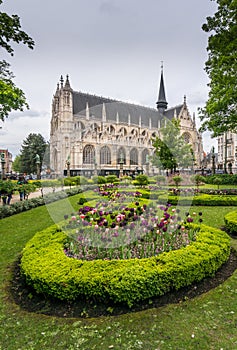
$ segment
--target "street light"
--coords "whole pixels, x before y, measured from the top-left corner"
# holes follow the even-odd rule
[[[96,157],[94,157],[94,175],[97,176],[97,166]]]
[[[146,175],[149,176],[149,157],[147,153],[146,156]]]
[[[70,177],[70,157],[69,155],[66,161],[67,176],[68,177]]]
[[[40,178],[40,157],[37,153],[35,157],[36,161],[37,175],[37,180],[41,179]]]
[[[119,177],[122,177],[123,175],[123,171],[124,159],[122,151],[120,154],[119,165],[120,163],[120,172]]]
[[[5,177],[5,162],[6,164],[5,158],[5,154],[3,153],[1,153],[1,161],[2,173],[2,177],[1,175],[2,181]]]
[[[215,150],[214,145],[211,150],[212,158],[212,174],[215,174]]]

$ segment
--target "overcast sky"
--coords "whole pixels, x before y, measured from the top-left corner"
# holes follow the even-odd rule
[[[207,57],[207,34],[202,31],[201,27],[207,16],[212,16],[216,11],[216,3],[209,0],[68,0],[5,0],[0,10],[9,14],[18,14],[21,19],[22,28],[35,40],[35,47],[33,51],[22,45],[15,45],[15,55],[11,57],[2,51],[1,59],[7,59],[16,77],[14,81],[24,91],[31,110],[12,113],[4,123],[0,123],[0,148],[7,148],[15,156],[19,153],[22,142],[30,133],[40,133],[48,142],[50,130],[51,101],[61,74],[64,76],[69,75],[71,85],[74,90],[81,91],[125,101],[133,102],[152,107],[156,107],[160,74],[160,62],[164,61],[164,76],[168,108],[182,103],[185,94],[190,114],[197,113],[197,108],[203,106],[207,98],[208,91],[207,87],[208,79],[204,68]],[[207,153],[216,142],[204,134],[204,148]]]

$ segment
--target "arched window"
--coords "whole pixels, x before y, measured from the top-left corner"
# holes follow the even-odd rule
[[[100,164],[111,164],[111,152],[108,146],[103,146],[100,151]]]
[[[146,165],[148,161],[149,151],[146,149],[145,148],[142,152],[142,165]]]
[[[125,127],[121,127],[123,128],[120,128],[119,133],[120,136],[126,136],[127,135],[127,131]]]
[[[137,129],[132,129],[131,133],[130,133],[132,137],[137,137],[138,136],[138,132]]]
[[[187,144],[190,143],[191,143],[191,136],[188,132],[184,132],[182,136],[186,144],[187,142]]]
[[[126,153],[124,147],[120,147],[118,150],[117,155],[117,164],[120,164],[122,159],[124,165],[125,163],[126,165]]]
[[[83,164],[94,164],[95,158],[95,149],[93,145],[86,145],[83,150]]]
[[[133,148],[130,152],[130,164],[133,165],[138,165],[138,153],[137,149]]]
[[[106,131],[109,133],[107,134],[114,135],[115,133],[115,129],[113,125],[109,125],[106,129]]]

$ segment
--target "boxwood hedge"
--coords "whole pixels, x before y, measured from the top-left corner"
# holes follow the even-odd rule
[[[224,219],[225,225],[229,233],[234,234],[232,235],[237,235],[237,211],[232,211],[225,215]]]
[[[230,253],[230,240],[227,234],[217,229],[202,225],[197,235],[196,241],[182,249],[165,253],[151,258],[123,260],[105,260],[83,261],[67,257],[63,252],[66,235],[58,226],[54,225],[41,232],[37,233],[27,244],[22,252],[21,263],[21,271],[29,285],[33,286],[36,291],[62,300],[78,300],[82,299],[125,304],[130,307],[140,301],[159,296],[201,280],[206,277],[213,276],[223,263],[227,261]]]
[[[189,205],[190,203],[194,206],[200,205],[207,206],[237,206],[237,196],[235,195],[220,195],[198,194],[193,196],[181,195],[183,194],[179,195],[168,195],[168,202],[172,204],[173,205],[177,205],[178,202],[180,206],[181,205]],[[164,202],[164,204],[167,200],[167,196],[163,195],[162,195],[158,197],[160,202]]]

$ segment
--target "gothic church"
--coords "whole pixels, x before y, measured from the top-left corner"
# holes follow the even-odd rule
[[[202,138],[196,129],[195,116],[190,117],[185,96],[183,103],[175,107],[167,109],[167,104],[164,85],[163,71],[162,69],[157,103],[157,108],[151,108],[139,105],[119,101],[86,93],[74,91],[71,87],[68,75],[65,81],[61,78],[53,98],[50,137],[50,161],[54,176],[60,177],[71,174],[71,176],[82,175],[89,177],[95,174],[101,175],[114,174],[118,175],[125,174],[134,174],[142,172],[152,175],[158,173],[158,169],[154,168],[148,159],[153,153],[152,139],[159,135],[161,120],[165,117],[169,119],[176,118],[180,120],[181,133],[187,143],[191,144],[194,154],[196,167],[200,167],[203,153]]]

